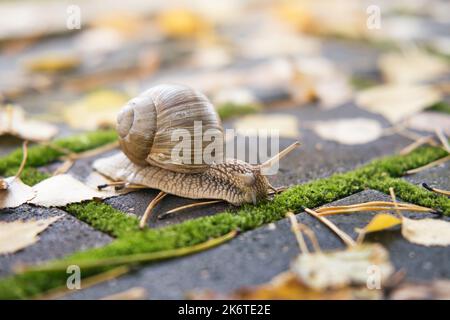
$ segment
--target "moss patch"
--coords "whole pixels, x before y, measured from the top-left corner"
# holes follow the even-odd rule
[[[262,109],[258,106],[260,105],[252,104],[240,104],[230,103],[226,103],[218,106],[217,109],[219,116],[222,120],[228,119],[234,117],[250,114],[255,113],[261,110]]]
[[[96,148],[116,140],[118,135],[112,130],[107,131],[98,131],[86,133],[65,138],[58,139],[54,141],[49,145],[37,145],[29,147],[26,167],[37,167],[45,165],[55,161],[64,154],[60,148],[77,153]],[[20,148],[8,155],[0,158],[0,175],[5,176],[10,175],[15,169],[19,167],[22,160],[22,149]],[[34,173],[34,178],[36,178],[38,174]],[[36,181],[30,178],[34,182]]]
[[[331,177],[292,187],[272,200],[260,204],[256,206],[244,205],[235,212],[226,212],[212,216],[194,219],[175,225],[159,229],[148,229],[143,231],[137,230],[137,220],[122,213],[105,204],[92,202],[67,206],[67,210],[75,216],[101,230],[119,238],[107,246],[76,253],[62,260],[70,264],[87,260],[174,249],[194,245],[225,234],[235,229],[249,230],[283,218],[287,210],[299,212],[305,207],[316,207],[342,198],[369,188],[388,193],[388,187],[394,187],[397,195],[402,200],[434,208],[450,216],[450,199],[436,195],[398,178],[410,169],[416,168],[445,156],[447,153],[440,148],[422,147],[405,156],[393,156],[373,161],[367,165],[347,173],[336,174]],[[67,276],[64,272],[45,271],[41,272],[29,272],[0,280],[0,299],[26,298],[64,284]]]
[[[98,230],[116,237],[122,237],[131,233],[139,231],[139,222],[137,218],[133,216],[127,215],[120,211],[115,209],[109,205],[104,203],[94,201],[90,201],[86,203],[71,204],[66,207],[65,210],[79,219],[87,223]]]
[[[440,101],[442,102],[439,102],[430,107],[428,110],[433,111],[445,113],[450,114],[450,104],[445,101]]]

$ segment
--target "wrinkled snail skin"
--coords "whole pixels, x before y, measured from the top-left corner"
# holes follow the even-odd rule
[[[150,188],[160,190],[167,193],[187,198],[196,199],[213,199],[224,200],[236,206],[246,203],[256,203],[267,198],[269,185],[267,178],[260,173],[255,167],[245,162],[239,160],[229,159],[223,163],[219,164],[211,164],[209,168],[203,172],[190,174],[175,172],[154,166],[148,165],[141,166],[131,162],[124,154],[120,153],[110,157],[97,160],[93,165],[97,171],[116,180],[126,181],[130,183],[144,185]]]
[[[93,165],[99,172],[116,180],[121,180],[157,189],[170,194],[193,199],[220,199],[236,205],[247,203],[255,203],[268,197],[269,181],[260,173],[260,168],[239,160],[229,159],[211,164],[203,162],[203,151],[212,142],[202,139],[206,131],[216,133],[216,137],[223,143],[223,130],[220,119],[211,102],[201,93],[188,87],[177,85],[159,85],[150,89],[128,102],[120,112],[117,119],[117,129],[119,136],[119,141],[123,154],[107,162],[100,160]],[[172,158],[172,150],[180,141],[172,141],[172,133],[177,129],[182,129],[188,132],[193,142],[198,137],[202,147],[192,148],[189,164]],[[223,159],[223,153],[215,154],[215,159]],[[196,120],[201,122],[201,131],[195,125]],[[200,163],[195,162],[196,156],[200,156]]]

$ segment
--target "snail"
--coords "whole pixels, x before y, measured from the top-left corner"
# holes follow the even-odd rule
[[[223,145],[223,131],[220,119],[212,104],[205,95],[188,87],[180,85],[158,85],[146,91],[126,104],[119,113],[117,119],[117,131],[122,152],[107,158],[99,159],[93,163],[94,169],[118,182],[144,186],[150,188],[160,190],[158,196],[152,200],[141,220],[140,226],[144,227],[151,210],[168,194],[193,199],[211,199],[217,201],[225,201],[237,206],[247,203],[255,204],[264,199],[272,192],[277,191],[261,172],[264,167],[269,167],[295,148],[299,143],[295,143],[261,165],[253,165],[237,159],[223,159],[222,148],[216,148],[213,153],[215,161],[208,163],[201,157],[209,142],[201,141],[195,143],[196,139],[208,132],[216,133],[216,142]],[[191,133],[196,146],[188,155],[183,154],[183,161],[172,152],[180,141],[172,139],[174,130]],[[194,127],[200,121],[201,129]]]

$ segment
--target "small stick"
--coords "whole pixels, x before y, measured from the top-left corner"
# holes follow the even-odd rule
[[[442,144],[443,148],[449,153],[450,153],[450,147],[448,141],[448,140],[445,135],[442,129],[435,129],[435,132],[437,136]]]
[[[428,190],[436,193],[448,196],[450,196],[450,191],[445,190],[431,187],[426,183],[422,183],[422,186]]]
[[[164,213],[158,217],[158,219],[162,219],[171,214],[174,213],[187,209],[201,206],[218,203],[223,202],[223,200],[211,200],[213,201],[199,202],[190,204],[178,207],[170,210]]]
[[[25,167],[28,155],[28,141],[24,141],[22,146],[23,150],[23,155],[21,163],[19,168],[13,179],[14,180],[18,178],[20,178],[20,176],[22,173]]]
[[[289,219],[291,223],[292,228],[291,229],[293,232],[295,236],[301,253],[304,254],[309,254],[309,251],[304,238],[303,236],[297,220],[295,216],[292,212],[287,212],[286,215]]]
[[[101,267],[110,267],[115,265],[134,264],[153,261],[157,261],[169,259],[192,254],[212,248],[230,240],[234,238],[239,233],[235,230],[233,230],[222,236],[215,238],[206,241],[192,246],[154,252],[141,253],[129,255],[111,257],[87,260],[76,263],[81,269],[85,269]],[[25,272],[54,271],[65,271],[67,268],[67,262],[56,262],[38,266],[24,266],[14,271],[21,273]]]
[[[270,159],[259,165],[259,168],[270,168],[273,164],[273,163],[278,161],[280,160],[292,151],[297,147],[300,146],[300,142],[296,141],[296,142],[292,144],[286,148]]]
[[[119,145],[119,141],[115,141],[93,149],[78,153],[73,153],[73,152],[66,157],[68,157],[73,160],[77,160],[79,159],[91,157],[117,148]]]
[[[102,298],[99,300],[138,300],[145,299],[147,296],[147,292],[145,288],[139,287],[135,287],[125,291],[109,295]]]
[[[127,273],[130,271],[129,267],[124,266],[120,266],[102,273],[92,276],[82,280],[81,284],[83,289],[86,289],[100,283],[114,279]],[[72,292],[65,284],[64,286],[58,287],[48,291],[43,294],[38,296],[33,299],[37,300],[51,300],[59,298],[63,296]]]
[[[168,194],[162,191],[149,203],[149,204],[144,213],[140,221],[139,226],[142,230],[146,225],[147,223],[147,221],[154,207]]]
[[[52,175],[55,176],[57,175],[66,173],[73,165],[75,161],[71,159],[67,159],[54,171]]]
[[[395,206],[391,206],[381,207],[376,206],[374,207],[369,207],[351,208],[347,208],[332,210],[323,211],[319,213],[317,213],[321,216],[326,216],[335,214],[346,213],[350,213],[368,211],[382,211],[395,209]],[[398,209],[396,210],[403,211],[407,211],[428,212],[432,212],[435,210],[428,208],[420,208],[413,206],[409,207],[403,206],[402,207],[398,207]]]
[[[450,160],[450,155],[447,155],[447,156],[432,162],[428,164],[418,168],[406,171],[406,174],[412,174],[417,173],[430,168],[437,166],[446,162]]]
[[[314,211],[308,208],[305,208],[306,213],[307,212],[316,218],[323,223],[340,237],[340,238],[346,245],[351,247],[356,246],[356,243],[351,237],[341,230],[333,223],[329,220],[324,217],[321,216]]]
[[[331,209],[333,210],[343,208],[354,208],[364,206],[390,206],[394,204],[392,202],[384,201],[369,201],[371,202],[367,202],[349,205],[338,206],[334,206],[322,207],[318,209],[314,210],[318,213],[320,213],[328,210]],[[398,206],[406,206],[408,207],[412,206],[420,208],[426,208],[417,205],[406,203],[398,203]]]
[[[390,187],[389,189],[390,195],[394,204],[395,210],[395,211],[397,215],[400,219],[404,217],[402,215],[397,204],[395,193],[393,187]]]
[[[433,136],[423,136],[425,137],[421,137],[402,149],[399,153],[401,155],[405,155],[411,153],[412,151],[425,144],[430,143],[430,141],[434,141],[433,138]]]
[[[124,181],[115,181],[117,182],[112,182],[104,184],[98,185],[97,184],[97,189],[101,191],[102,190],[108,187],[115,187],[115,190],[128,189],[148,189],[148,187],[143,185],[136,184],[132,184],[128,182]]]
[[[313,230],[307,226],[303,224],[299,224],[299,228],[300,228],[303,230],[310,240],[313,246],[315,251],[320,253],[322,251],[316,236]]]

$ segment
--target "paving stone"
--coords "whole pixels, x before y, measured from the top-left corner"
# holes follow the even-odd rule
[[[297,108],[285,108],[278,110],[265,112],[268,114],[281,112],[290,114],[298,118],[300,125],[300,140],[303,145],[281,161],[279,173],[268,178],[274,186],[287,186],[301,183],[329,176],[335,173],[348,171],[366,163],[375,158],[394,153],[410,143],[409,139],[396,135],[383,137],[371,143],[360,145],[349,146],[323,140],[312,131],[304,128],[304,124],[312,121],[361,116],[375,119],[388,127],[388,123],[379,116],[370,113],[358,108],[351,104],[348,104],[325,113],[316,106],[312,106]],[[217,213],[234,207],[226,204],[217,204],[180,212],[172,215],[163,220],[158,220],[157,215],[173,208],[195,202],[194,201],[173,196],[168,196],[155,210],[155,214],[149,219],[149,225],[157,227],[179,222],[189,219]],[[135,192],[105,201],[120,210],[141,216],[150,201],[156,196],[157,192],[149,190]],[[89,158],[78,160],[68,172],[83,181],[92,170],[92,164],[95,159],[109,155],[118,151],[111,151],[104,154]],[[280,149],[286,147],[295,140],[282,138],[280,142]],[[56,163],[45,167],[46,171],[52,172],[60,164]],[[233,122],[226,122],[224,128],[232,128]],[[321,144],[321,150],[317,149],[317,144]]]
[[[65,298],[76,299],[97,298],[136,286],[146,287],[150,299],[182,299],[186,292],[195,289],[210,289],[225,292],[244,286],[256,285],[268,281],[275,275],[288,269],[290,263],[299,253],[295,238],[290,229],[290,223],[286,218],[273,224],[240,235],[231,241],[218,247],[194,255],[149,265],[133,273],[103,284],[71,294]],[[403,239],[399,230],[379,232],[368,237],[368,241],[377,241],[387,247],[390,253],[391,259],[397,270],[404,268],[407,273],[406,278],[410,280],[441,278],[450,278],[450,249],[439,247],[426,247],[413,244]],[[308,214],[304,212],[297,215],[298,220],[313,229],[323,250],[341,249],[345,248],[342,242],[326,227]],[[355,214],[330,216],[329,219],[352,236],[357,236],[353,228],[365,226],[375,213],[370,212]],[[388,196],[376,191],[367,190],[332,203],[334,205],[354,204],[366,201],[389,200]],[[425,217],[435,217],[431,214],[405,212],[405,216],[412,218]]]
[[[427,169],[421,172],[405,177],[406,180],[417,185],[421,185],[423,183],[427,183],[429,186],[442,189],[449,190],[450,188],[450,161],[440,165],[432,168]]]
[[[36,263],[63,257],[74,252],[102,246],[112,241],[111,237],[96,230],[63,211],[55,208],[48,209],[35,207],[30,205],[23,205],[17,208],[4,210],[0,211],[0,221],[5,222],[9,222],[18,220],[43,219],[50,217],[62,215],[62,217],[50,226],[39,235],[40,240],[36,243],[21,250],[13,254],[5,255],[0,255],[0,278],[12,272],[11,268],[18,263]]]

